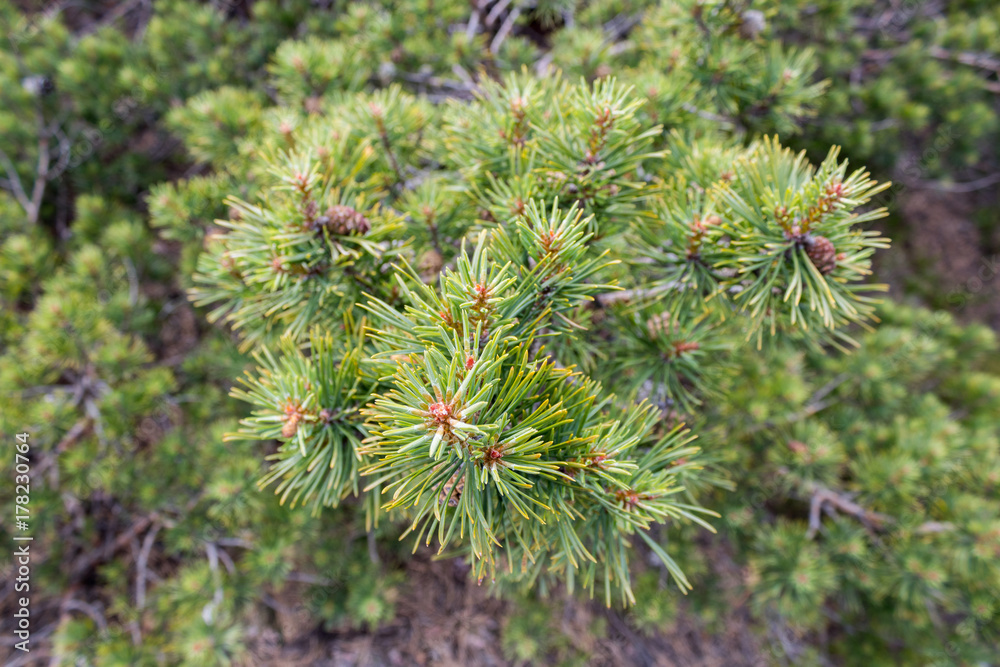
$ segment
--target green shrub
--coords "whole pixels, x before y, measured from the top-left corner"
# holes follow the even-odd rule
[[[39,642],[59,664],[241,664],[251,660],[266,624],[291,645],[300,632],[374,629],[394,618],[411,549],[467,561],[477,579],[509,601],[498,649],[510,661],[600,661],[599,642],[573,637],[611,634],[600,616],[568,631],[559,599],[580,588],[606,605],[631,605],[627,622],[651,637],[689,613],[717,634],[738,596],[775,658],[792,662],[986,664],[997,644],[997,501],[1000,376],[993,334],[916,308],[877,304],[869,277],[872,254],[888,244],[872,227],[894,195],[854,163],[859,159],[909,187],[934,179],[975,180],[995,158],[995,85],[987,76],[1000,17],[989,3],[889,3],[573,2],[499,3],[472,16],[465,1],[318,3],[278,0],[225,6],[171,0],[106,16],[100,3],[28,15],[0,0],[0,18],[11,38],[0,50],[0,419],[4,433],[29,432],[32,451],[32,522]],[[737,590],[718,581],[723,564],[744,573]],[[306,615],[283,621],[291,598]],[[13,516],[14,496],[4,491],[0,504]]]

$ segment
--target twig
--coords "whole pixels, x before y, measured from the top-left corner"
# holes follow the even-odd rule
[[[81,37],[94,32],[105,26],[110,25],[136,7],[141,6],[143,0],[131,0],[122,3],[106,14],[99,20],[85,27],[80,31],[79,36]]]
[[[507,16],[490,45],[490,52],[494,54],[497,53],[500,47],[512,29],[516,20],[520,17],[521,11],[521,7],[515,7],[511,13]]]
[[[7,175],[5,182],[7,187],[24,210],[30,223],[37,223],[40,215],[41,206],[47,184],[65,171],[69,163],[71,145],[68,138],[60,129],[58,121],[54,121],[48,126],[39,109],[37,116],[39,137],[38,142],[38,158],[35,177],[30,197],[26,191],[14,164],[7,154],[0,148],[0,160]],[[59,157],[54,167],[51,165],[50,142],[54,135],[59,141]]]
[[[945,49],[938,46],[932,46],[928,51],[929,55],[936,59],[953,61],[970,66],[991,71],[1000,74],[1000,60],[988,54],[969,52],[956,52]]]
[[[215,540],[215,543],[224,547],[236,547],[250,550],[255,548],[253,544],[244,539],[235,537],[229,538],[222,538]]]
[[[334,582],[330,579],[307,573],[291,572],[284,578],[288,581],[293,581],[301,583],[323,586],[331,586]]]
[[[406,180],[396,156],[392,148],[390,141],[384,122],[380,117],[376,117],[376,123],[380,139],[388,157],[392,168],[395,174],[397,181],[397,185],[403,186]]]
[[[779,424],[791,424],[811,416],[835,403],[834,400],[822,400],[843,383],[850,378],[849,374],[843,373],[834,378],[814,393],[802,409],[787,415],[779,421],[769,420],[753,425],[748,429],[747,433],[752,434],[764,429],[772,428]]]
[[[218,553],[220,561],[221,561],[230,575],[236,575],[236,570],[235,564],[234,562],[225,549],[218,548]]]
[[[618,14],[612,19],[603,25],[603,29],[607,34],[606,41],[611,42],[617,42],[642,21],[644,13],[640,12],[630,15],[623,12]]]
[[[5,667],[24,667],[32,663],[39,664],[42,656],[50,655],[49,650],[44,647],[33,648],[31,653],[21,655],[16,657],[12,657],[9,661],[5,663]],[[63,664],[53,656],[49,664],[54,665]],[[36,639],[35,634],[31,638]],[[36,651],[41,654],[37,655]]]
[[[545,76],[547,73],[554,59],[554,55],[550,50],[537,60],[534,66],[536,74],[539,76]]]
[[[618,290],[594,296],[594,300],[600,307],[605,307],[611,304],[623,301],[639,300],[677,289],[681,284],[672,282],[649,288],[640,288],[624,290]]]
[[[938,181],[923,181],[915,180],[905,182],[912,187],[920,188],[952,193],[968,193],[984,189],[1000,183],[1000,171],[980,178],[975,180],[962,183],[945,183]]]
[[[277,601],[277,600],[267,593],[261,593],[260,600],[266,605],[279,613],[288,614],[294,613],[294,609]]]
[[[485,22],[488,25],[492,25],[507,8],[511,4],[511,0],[500,0],[493,8],[487,16]]]
[[[700,109],[689,103],[683,103],[682,108],[689,113],[695,114],[702,118],[727,125],[734,125],[735,121],[731,118]]]
[[[854,502],[849,497],[822,486],[813,484],[810,506],[808,537],[813,538],[820,527],[821,510],[828,505],[845,514],[852,516],[860,521],[870,530],[877,528],[891,519],[886,515],[868,510]]]
[[[19,176],[13,163],[4,151],[0,148],[0,163],[2,163],[8,176],[7,180],[8,186],[18,203],[25,209],[26,213],[30,211],[30,201],[24,189]]]
[[[812,405],[817,405],[828,395],[847,380],[851,376],[847,373],[841,373],[814,393],[807,403],[807,408]],[[817,410],[813,409],[810,414]]]
[[[374,564],[379,564],[381,561],[377,549],[374,531],[370,530],[367,533],[367,548],[370,561]]]
[[[466,27],[465,35],[467,40],[471,41],[475,35],[479,27],[480,19],[479,10],[480,12],[479,4],[475,3]]]
[[[920,535],[934,534],[953,531],[956,527],[953,523],[947,522],[928,521],[914,529],[914,533]]]
[[[210,567],[215,585],[215,589],[212,601],[206,604],[202,611],[202,617],[206,624],[212,625],[214,620],[214,612],[222,602],[224,598],[221,575],[218,565],[219,561],[219,553],[216,545],[212,542],[206,542],[206,550]]]
[[[102,635],[107,634],[109,627],[106,619],[101,611],[92,605],[81,600],[70,598],[61,605],[64,612],[73,611],[79,611],[90,617],[98,627]]]
[[[155,512],[141,519],[132,525],[126,532],[121,534],[114,542],[98,550],[88,553],[77,560],[70,570],[70,579],[75,580],[81,577],[97,564],[110,558],[119,550],[125,547],[134,538],[143,532],[155,521],[159,521],[159,515]]]
[[[84,417],[77,421],[74,425],[63,437],[57,445],[54,451],[58,454],[70,447],[87,434],[91,427],[93,422],[90,418]]]
[[[136,604],[137,610],[141,612],[145,604],[146,593],[147,567],[149,556],[157,535],[161,527],[160,522],[154,522],[151,529],[144,538],[137,562],[136,566],[137,570],[136,581]]]
[[[139,293],[139,280],[136,268],[130,258],[125,257],[123,261],[125,266],[129,284],[129,307],[134,309],[138,301]]]
[[[35,180],[30,201],[30,207],[27,212],[30,223],[37,223],[39,215],[41,203],[49,175],[49,165],[51,158],[49,151],[50,134],[41,116],[39,116],[39,154]]]

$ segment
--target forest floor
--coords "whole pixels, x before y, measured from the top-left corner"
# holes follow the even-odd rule
[[[487,587],[477,585],[468,575],[467,567],[458,561],[434,561],[422,553],[406,565],[406,583],[398,601],[396,618],[373,633],[358,631],[332,634],[304,624],[310,616],[297,604],[295,588],[288,588],[278,600],[284,608],[271,619],[261,618],[261,632],[251,646],[250,665],[355,667],[433,665],[442,667],[493,666],[523,664],[506,658],[501,633],[511,611],[509,604],[490,596]],[[758,667],[769,664],[750,618],[740,572],[716,536],[715,550],[720,552],[712,565],[732,596],[733,603],[719,625],[726,628],[725,634],[710,633],[694,614],[682,612],[667,630],[651,635],[636,632],[617,609],[606,609],[599,602],[565,598],[558,630],[575,641],[574,652],[588,656],[586,664],[628,667]],[[602,636],[593,635],[594,626],[606,628]]]
[[[917,190],[899,198],[897,234],[900,238],[895,251],[881,253],[876,263],[875,278],[890,284],[890,294],[894,299],[913,298],[926,300],[928,305],[949,310],[964,322],[982,322],[1000,332],[1000,229],[986,231],[975,221],[976,209],[990,205],[986,197],[996,196],[987,192],[976,198],[965,194]]]

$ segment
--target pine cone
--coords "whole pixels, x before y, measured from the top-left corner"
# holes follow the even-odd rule
[[[336,205],[329,208],[321,220],[332,233],[339,235],[365,235],[370,229],[370,223],[364,215],[353,208],[345,205]]]
[[[816,235],[807,237],[805,245],[806,253],[813,264],[821,274],[826,275],[830,273],[836,268],[837,260],[837,252],[835,247],[831,241],[825,237]]]
[[[443,504],[446,502],[451,507],[457,507],[464,489],[465,477],[456,472],[444,486],[439,494],[439,503]]]

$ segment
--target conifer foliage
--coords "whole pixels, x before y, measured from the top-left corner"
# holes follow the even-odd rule
[[[230,200],[231,212],[202,255],[193,295],[256,347],[265,367],[235,394],[258,407],[238,437],[283,442],[265,482],[296,504],[333,505],[359,492],[367,497],[371,524],[384,512],[408,523],[416,541],[471,558],[478,578],[550,588],[557,581],[631,604],[628,560],[636,534],[660,556],[682,590],[690,586],[679,567],[648,533],[654,524],[691,521],[710,529],[711,510],[692,503],[683,478],[697,479],[699,465],[686,430],[662,422],[665,405],[693,405],[738,327],[758,341],[778,334],[850,342],[845,326],[870,320],[873,301],[865,294],[870,255],[886,242],[862,226],[884,212],[860,208],[880,189],[862,169],[849,170],[834,151],[818,168],[771,137],[729,150],[707,137],[688,144],[637,117],[646,100],[612,78],[576,83],[524,73],[478,87],[474,100],[434,107],[397,89],[350,97],[264,127],[253,152],[269,182],[256,203]],[[610,351],[601,362],[570,363],[598,344]],[[600,305],[623,287],[630,296],[605,316]],[[615,320],[645,321],[618,331]]]
[[[448,558],[504,600],[485,632],[507,659],[532,664],[606,662],[597,652],[610,635],[627,635],[626,662],[640,664],[680,617],[724,644],[731,618],[752,628],[774,664],[993,664],[1000,642],[999,372],[996,335],[923,310],[882,303],[871,273],[891,177],[917,189],[947,171],[959,191],[995,186],[998,9],[988,2],[618,0],[614,2],[425,0],[45,3],[0,2],[0,431],[31,436],[34,657],[65,665],[284,664],[301,645],[344,645],[367,630],[389,638],[419,595]],[[14,593],[0,592],[0,630],[9,637]],[[15,517],[13,484],[0,488],[4,516]]]

